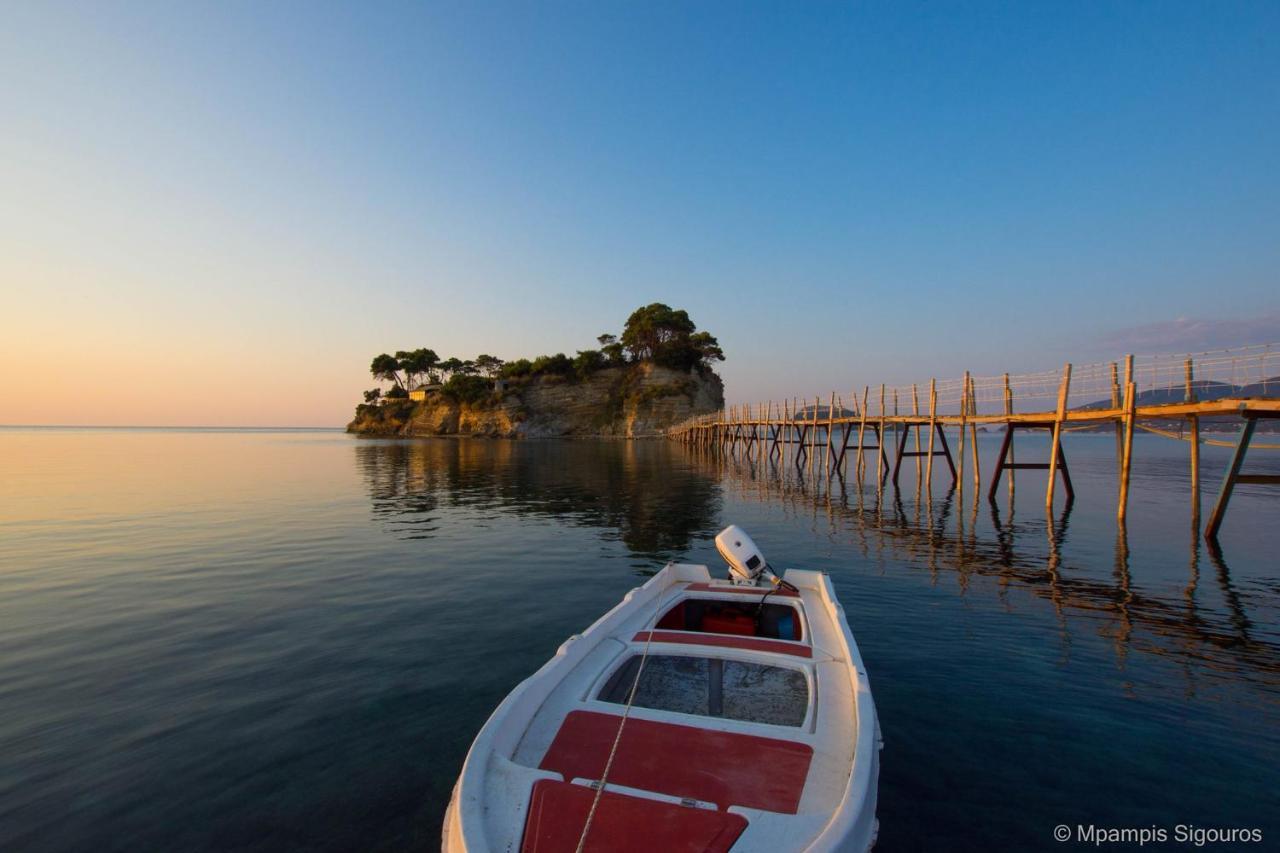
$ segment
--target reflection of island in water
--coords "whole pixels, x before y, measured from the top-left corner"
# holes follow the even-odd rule
[[[1065,654],[1070,649],[1070,625],[1091,622],[1098,633],[1112,641],[1119,667],[1134,650],[1181,662],[1188,692],[1197,689],[1193,670],[1204,668],[1220,676],[1256,684],[1269,694],[1280,687],[1280,644],[1270,626],[1254,624],[1222,554],[1203,545],[1194,526],[1190,531],[1185,587],[1148,591],[1131,570],[1131,554],[1125,532],[1114,533],[1114,563],[1102,572],[1075,563],[1063,553],[1072,531],[1072,505],[1061,508],[1051,525],[1042,513],[1016,519],[1006,506],[968,495],[962,508],[956,492],[945,488],[935,496],[903,476],[901,492],[886,484],[877,489],[872,476],[861,486],[855,479],[812,477],[793,465],[687,450],[708,472],[714,471],[724,484],[726,498],[763,501],[782,505],[812,521],[826,517],[829,535],[852,543],[866,559],[888,560],[925,569],[937,578],[942,572],[954,572],[962,595],[980,587],[1003,598],[1015,587],[1049,602],[1056,616]]]
[[[525,442],[433,439],[417,441],[360,441],[355,444],[356,459],[368,485],[374,513],[404,538],[430,538],[438,508],[449,507],[555,518],[560,521],[614,531],[633,553],[666,560],[688,550],[692,538],[713,535],[721,499],[716,479],[687,465],[678,446],[666,441],[547,441]]]

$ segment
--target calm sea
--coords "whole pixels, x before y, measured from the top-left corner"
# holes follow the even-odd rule
[[[1280,570],[1277,565],[1280,488],[1239,487],[1222,535],[1223,554],[1208,553],[1191,529],[1187,445],[1157,437],[1138,437],[1128,536],[1116,535],[1114,442],[1107,436],[1069,435],[1065,444],[1078,499],[1045,517],[1043,472],[1020,472],[1013,508],[1002,485],[997,506],[948,492],[939,474],[931,495],[907,463],[900,491],[852,482],[816,483],[802,471],[697,455],[669,442],[365,440],[335,432],[0,429],[0,851],[433,849],[455,775],[473,736],[502,697],[576,632],[670,559],[706,562],[721,571],[711,538],[727,522],[743,524],[775,564],[830,572],[869,668],[885,741],[880,793],[881,850],[1076,849],[1052,840],[1054,826],[1261,828],[1272,850],[1280,838]],[[1227,451],[1209,447],[1204,454],[1206,515]],[[1048,455],[1043,440],[1020,443],[1021,459]],[[1280,471],[1274,459],[1256,452],[1252,467]],[[994,437],[979,446],[989,473]]]

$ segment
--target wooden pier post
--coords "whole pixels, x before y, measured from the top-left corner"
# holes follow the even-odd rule
[[[926,461],[926,469],[925,478],[928,490],[931,494],[932,464],[934,453],[935,434],[938,428],[937,421],[937,401],[936,378],[930,380],[929,403],[929,431],[928,454]]]
[[[922,449],[918,423],[913,427],[915,435],[914,440],[916,456],[917,480],[918,487],[922,477],[923,469],[920,456]],[[912,383],[912,412],[913,420],[918,421],[920,417],[920,404],[917,383]]]
[[[833,454],[832,445],[833,431],[834,408],[836,399],[835,392],[831,391],[826,429],[826,442],[824,446],[823,458],[824,470],[824,477],[830,478],[830,464]]]
[[[1120,473],[1119,494],[1117,516],[1118,523],[1123,526],[1126,520],[1128,494],[1129,490],[1133,437],[1136,424],[1136,385],[1133,379],[1133,356],[1129,354],[1126,358],[1126,367],[1125,371],[1126,381],[1124,411],[1124,440]]]
[[[1064,368],[1063,376],[1059,390],[1058,401],[1055,419],[1052,430],[1052,444],[1048,472],[1048,482],[1046,494],[1046,507],[1051,512],[1053,507],[1056,485],[1057,464],[1061,446],[1061,434],[1068,401],[1072,365],[1068,362]]]
[[[893,390],[893,415],[895,419],[893,424],[894,436],[893,446],[898,446],[900,436],[899,434],[903,427],[897,420],[900,413],[899,408],[899,393],[896,387]],[[881,439],[881,444],[884,444],[883,435]]]
[[[1010,383],[1009,375],[1007,372],[1003,374],[1004,412],[1007,418],[1011,418],[1013,411],[1013,396]],[[1015,495],[1015,471],[1011,466],[1008,470],[1008,481],[1010,504],[1011,509]],[[1008,461],[1011,465],[1016,463],[1015,448],[1011,434],[1008,449]]]
[[[1191,468],[1192,514],[1197,526],[1200,513],[1200,476],[1199,417],[1196,413],[1187,416],[1190,424],[1191,440],[1190,462]],[[1194,385],[1194,375],[1193,358],[1187,357],[1185,364],[1185,401],[1193,404],[1196,400]]]
[[[816,433],[818,418],[818,407],[820,402],[820,398],[815,396],[814,406],[812,411],[810,435],[809,436],[809,456],[808,463],[809,473],[812,478],[817,446]]]
[[[877,494],[879,496],[883,487],[886,473],[883,466],[887,465],[884,450],[887,411],[886,406],[886,386],[882,383],[880,391],[880,416],[878,429],[877,456],[877,470],[876,474]],[[877,506],[882,508],[883,502],[878,499]]]
[[[976,420],[972,420],[970,424],[971,438],[974,466],[973,471],[975,501],[981,490],[980,473],[981,469],[978,442],[978,429]],[[970,416],[976,419],[977,413],[977,403],[976,380],[970,377],[969,381],[970,385],[969,396]]]
[[[1111,376],[1111,408],[1120,410],[1122,402],[1121,389],[1118,377],[1118,366],[1116,362],[1112,362],[1110,366]],[[1116,454],[1117,468],[1121,468],[1123,457],[1123,418],[1118,418],[1115,423]],[[1132,377],[1126,377],[1126,386],[1128,381]]]
[[[968,411],[969,371],[965,371],[962,386],[960,409],[959,463],[957,477],[957,491],[961,506],[963,506],[963,491],[966,455],[966,436],[968,421]]]
[[[856,461],[857,475],[860,483],[864,475],[863,441],[865,432],[867,417],[867,411],[869,403],[869,386],[864,386],[864,391],[861,408],[860,415]]]
[[[790,448],[790,435],[788,415],[788,401],[784,399],[779,405],[779,411],[780,421],[779,428],[780,432],[779,461],[784,463]]]

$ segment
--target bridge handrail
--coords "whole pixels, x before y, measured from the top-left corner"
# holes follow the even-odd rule
[[[1071,364],[1067,408],[1110,406],[1114,393],[1123,401],[1127,359],[1132,359],[1132,379],[1137,395],[1151,397],[1164,391],[1166,403],[1184,399],[1188,386],[1198,398],[1208,389],[1218,396],[1280,397],[1280,342],[1190,353],[1169,353],[1126,357],[1118,361]],[[1049,411],[1055,407],[1064,375],[1064,367],[1027,373],[974,376],[966,376],[892,386],[870,385],[855,387],[853,400],[838,399],[837,407],[859,412],[865,391],[869,418],[879,414],[882,386],[886,413],[911,414],[915,399],[919,399],[921,413],[927,416],[931,383],[937,394],[937,414],[957,414],[971,393],[971,410],[983,415],[1004,412],[1007,390],[1015,411]],[[689,418],[669,428],[672,433],[730,418],[739,407]],[[796,411],[812,411],[813,402],[798,400]],[[816,396],[820,413],[828,406],[829,396]],[[780,414],[775,403],[770,408],[776,420]],[[1222,386],[1231,386],[1230,393],[1221,394]],[[754,418],[764,418],[764,403],[758,415]],[[1029,401],[1039,405],[1027,407]]]

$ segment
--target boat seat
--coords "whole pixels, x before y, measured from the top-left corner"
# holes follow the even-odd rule
[[[808,646],[790,642],[752,637],[711,635],[692,632],[685,632],[662,630],[636,632],[631,641],[638,643],[644,643],[652,637],[652,642],[733,648],[784,654],[806,658],[812,658],[812,649]]]
[[[606,791],[601,795],[583,850],[598,853],[649,853],[653,851],[672,851],[676,853],[727,853],[749,823],[739,814],[684,806],[680,804]],[[593,787],[541,779],[533,785],[521,849],[523,853],[569,853],[576,850],[595,794]]]
[[[796,814],[813,756],[811,746],[792,741],[642,719],[632,716],[627,720],[607,783],[716,804],[722,810],[734,805],[781,813]],[[566,779],[600,780],[621,721],[620,715],[578,710],[568,713],[539,765],[541,769],[560,773]]]

